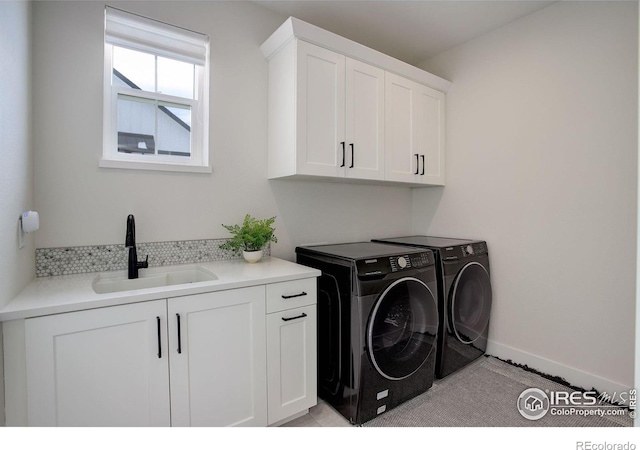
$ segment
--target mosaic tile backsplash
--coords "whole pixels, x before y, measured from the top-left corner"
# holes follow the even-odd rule
[[[126,270],[128,263],[128,250],[123,244],[115,245],[103,245],[36,249],[36,276],[40,277],[120,270]],[[228,239],[209,239],[204,240],[175,241],[136,244],[138,259],[143,260],[149,254],[149,267],[170,265],[198,263],[243,258],[228,251],[219,248]],[[264,249],[265,256],[270,255],[270,246]]]

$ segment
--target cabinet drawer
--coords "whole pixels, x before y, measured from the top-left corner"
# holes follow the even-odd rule
[[[266,285],[266,298],[267,314],[274,312],[300,307],[317,303],[317,280],[315,277],[298,280],[271,284]]]

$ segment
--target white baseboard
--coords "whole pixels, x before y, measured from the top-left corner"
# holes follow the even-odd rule
[[[614,393],[628,392],[632,387],[574,368],[558,362],[554,361],[490,340],[489,339],[487,347],[487,354],[503,360],[510,360],[515,363],[528,366],[530,368],[545,374],[560,377],[567,381],[570,385],[588,390],[595,389],[601,393],[606,393],[610,395]]]

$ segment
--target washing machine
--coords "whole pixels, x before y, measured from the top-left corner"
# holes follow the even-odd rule
[[[433,250],[435,254],[439,296],[438,300],[440,328],[438,336],[438,349],[436,361],[436,378],[442,378],[462,368],[486,352],[492,297],[488,249],[485,241],[425,236],[408,236],[403,237],[373,240],[375,242],[402,245]]]
[[[427,249],[419,249],[368,242],[300,247],[296,248],[297,263],[320,269],[323,273],[318,279],[318,395],[331,405],[353,424],[361,424],[426,391],[432,386],[434,377],[438,327],[437,285],[434,253]]]

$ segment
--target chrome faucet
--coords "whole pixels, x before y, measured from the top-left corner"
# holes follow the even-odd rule
[[[125,243],[125,247],[129,247],[128,270],[128,279],[134,279],[138,278],[138,270],[141,268],[148,268],[148,255],[146,256],[146,260],[141,262],[137,261],[137,253],[135,239],[135,220],[133,215],[129,215],[127,218],[127,226]]]

